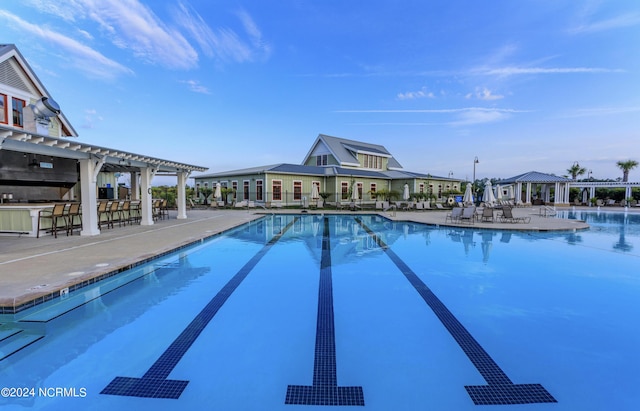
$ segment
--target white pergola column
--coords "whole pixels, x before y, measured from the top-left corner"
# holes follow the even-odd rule
[[[532,203],[531,194],[531,190],[532,186],[530,182],[527,182],[526,189],[526,196],[525,203],[529,204]]]
[[[98,162],[94,159],[84,159],[79,161],[80,179],[80,193],[82,208],[82,225],[81,236],[88,236],[99,235],[100,231],[98,225],[97,202],[97,193],[96,178],[97,174],[96,167],[101,167],[102,163]]]
[[[130,172],[131,195],[131,200],[140,200],[139,177],[139,173],[137,172]]]
[[[187,172],[177,172],[177,191],[176,195],[177,209],[177,219],[187,219],[186,210],[186,184],[189,173]]]
[[[141,189],[140,207],[141,213],[141,225],[154,225],[152,207],[152,195],[151,182],[155,172],[149,167],[142,167],[140,170],[141,179],[140,183]]]

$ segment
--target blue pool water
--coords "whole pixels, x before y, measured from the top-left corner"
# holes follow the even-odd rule
[[[59,299],[14,316],[0,316],[0,358],[18,335],[34,343],[0,361],[0,387],[15,387],[0,397],[1,409],[87,410],[142,409],[167,410],[205,409],[232,410],[636,410],[640,402],[639,309],[640,215],[608,212],[590,213],[566,210],[559,217],[587,220],[592,229],[575,232],[505,232],[471,228],[458,229],[392,222],[378,216],[269,216]]]

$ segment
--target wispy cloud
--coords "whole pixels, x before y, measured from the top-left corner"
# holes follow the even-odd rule
[[[128,75],[133,74],[132,70],[106,57],[97,51],[71,38],[56,32],[28,22],[6,11],[0,10],[0,19],[3,19],[16,26],[18,30],[28,33],[49,42],[64,51],[69,61],[79,70],[94,78],[113,79],[121,75]]]
[[[434,92],[429,92],[426,87],[422,87],[422,89],[417,91],[410,91],[403,93],[397,93],[397,100],[411,100],[425,98],[435,98]]]
[[[198,54],[179,31],[166,25],[147,7],[136,0],[102,0],[98,2],[88,1],[82,2],[88,17],[97,23],[117,47],[131,51],[137,57],[149,63],[157,64],[174,69],[188,69],[196,67],[198,63]]]
[[[640,106],[631,106],[629,107],[607,107],[593,108],[577,109],[570,112],[562,116],[563,117],[573,118],[574,117],[584,117],[605,116],[621,114],[636,113],[640,112]]]
[[[516,75],[556,74],[564,74],[587,73],[593,74],[598,73],[616,73],[623,72],[625,70],[615,69],[580,67],[556,68],[530,67],[507,66],[509,67],[495,68],[490,69],[488,68],[475,70],[476,74],[485,75],[511,76]]]
[[[351,123],[361,125],[439,125],[462,126],[496,122],[505,120],[517,113],[524,113],[530,111],[524,110],[472,107],[465,108],[443,109],[424,109],[402,110],[337,110],[336,113],[369,113],[392,114],[453,114],[455,118],[440,122],[387,122],[365,123]]]
[[[485,87],[482,88],[478,87],[475,89],[475,93],[469,93],[465,96],[467,99],[476,98],[481,100],[488,101],[498,100],[504,98],[504,95],[495,94],[494,95],[492,91]]]
[[[97,113],[98,112],[94,109],[86,109],[85,111],[85,115],[84,122],[81,127],[87,129],[91,129],[95,128],[96,121],[102,121],[103,117]]]
[[[591,33],[611,30],[618,29],[640,25],[640,13],[628,13],[608,19],[580,24],[568,30],[571,34]]]
[[[249,14],[243,11],[237,13],[240,20],[249,39],[245,41],[233,29],[225,28],[212,29],[194,9],[181,1],[176,7],[174,17],[176,22],[198,45],[206,56],[218,58],[223,61],[248,62],[253,61],[260,57],[268,57],[271,51],[270,46],[264,42],[261,32]]]
[[[186,84],[189,88],[191,91],[202,94],[211,94],[210,90],[205,86],[201,85],[198,81],[194,80],[183,80],[185,81],[181,81],[181,83]]]

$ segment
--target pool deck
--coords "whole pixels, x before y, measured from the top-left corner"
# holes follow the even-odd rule
[[[94,281],[112,273],[119,272],[163,254],[262,217],[265,213],[263,209],[251,210],[189,210],[187,219],[177,220],[175,211],[170,211],[170,219],[161,220],[150,226],[130,225],[102,230],[99,236],[67,236],[63,233],[56,238],[48,234],[39,238],[8,236],[0,236],[0,313],[11,313],[59,296],[60,290],[80,284]],[[588,228],[587,224],[581,221],[541,217],[537,207],[514,209],[514,215],[532,217],[528,224],[520,223],[476,222],[472,225],[444,223],[448,211],[399,211],[395,213],[378,213],[394,221],[407,221],[444,226],[456,226],[477,229],[493,229],[541,231],[564,230],[574,231]],[[308,214],[347,214],[347,211],[309,210]],[[301,214],[301,210],[277,210],[277,213]],[[623,211],[617,207],[609,211]]]

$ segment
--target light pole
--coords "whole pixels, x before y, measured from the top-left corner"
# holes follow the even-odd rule
[[[474,197],[474,201],[477,197],[477,192],[475,184],[476,176],[476,164],[480,163],[477,156],[475,156],[473,166],[473,179],[472,184]]]
[[[476,174],[476,164],[480,162],[479,161],[477,155],[474,159],[473,172],[473,179],[472,183],[475,184]]]

